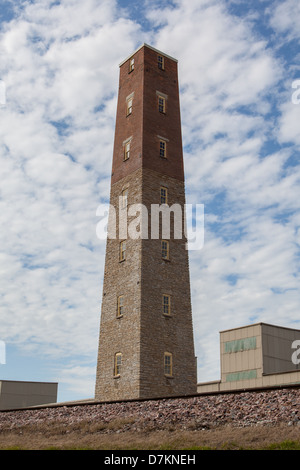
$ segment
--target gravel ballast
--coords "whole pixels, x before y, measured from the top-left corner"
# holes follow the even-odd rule
[[[61,406],[0,412],[0,432],[17,429],[23,426],[45,424],[58,424],[66,426],[83,423],[102,423],[106,425],[118,419],[125,426],[126,430],[139,431],[145,429],[162,429],[173,425],[187,429],[208,429],[226,425],[237,427],[243,427],[259,425],[271,425],[286,424],[291,426],[300,424],[300,388],[284,389],[221,394],[191,397],[127,402]]]

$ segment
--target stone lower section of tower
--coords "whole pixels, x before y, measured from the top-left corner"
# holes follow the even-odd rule
[[[171,225],[171,235],[168,241],[169,259],[163,259],[161,248],[162,239],[161,232],[158,239],[151,238],[151,204],[160,204],[158,196],[162,186],[168,189],[168,205],[179,204],[184,211],[185,195],[184,182],[171,177],[146,168],[140,168],[113,184],[111,188],[110,202],[116,209],[116,221],[117,235],[119,228],[119,198],[123,190],[128,188],[128,199],[127,212],[135,204],[143,204],[148,210],[148,238],[127,238],[125,260],[119,260],[121,238],[107,240],[98,358],[96,381],[95,399],[105,401],[187,395],[196,394],[197,387],[196,359],[194,353],[193,330],[191,308],[188,252],[184,235],[178,239],[174,239],[173,226],[173,219]],[[169,298],[169,312],[164,311],[164,296]],[[121,356],[120,369],[116,370],[116,354]],[[136,221],[136,216],[128,217],[128,226]],[[118,300],[122,296],[122,314],[120,315]],[[171,366],[166,371],[166,356]]]

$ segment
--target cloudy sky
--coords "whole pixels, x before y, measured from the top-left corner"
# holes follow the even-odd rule
[[[219,379],[219,331],[261,321],[300,329],[299,245],[300,241],[300,81],[300,5],[298,0],[140,0],[60,0],[0,1],[0,340],[6,343],[6,364],[0,364],[0,379],[50,381],[59,381],[58,401],[93,397],[99,328],[105,243],[96,236],[97,206],[108,201],[119,72],[119,63],[145,42],[178,59],[187,198],[188,203],[205,205],[205,240],[202,250],[190,252],[191,280],[196,353],[198,358],[198,382]]]

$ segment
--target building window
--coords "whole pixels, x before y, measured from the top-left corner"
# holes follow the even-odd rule
[[[123,209],[127,207],[128,201],[128,189],[124,189],[121,194],[121,208]]]
[[[126,241],[122,241],[120,244],[119,260],[122,261],[124,261],[126,256]]]
[[[131,140],[127,141],[124,145],[124,161],[129,159],[130,155],[130,152]]]
[[[165,352],[164,355],[164,373],[165,375],[170,377],[174,375],[173,374],[172,354],[168,352]]]
[[[167,145],[166,141],[162,140],[160,140],[160,148],[159,146],[160,157],[165,158],[167,158]]]
[[[134,58],[132,58],[131,60],[130,58],[129,67],[129,72],[132,72],[134,69]]]
[[[122,359],[122,355],[121,353],[117,353],[115,354],[114,363],[114,376],[116,377],[120,376],[121,372]]]
[[[117,306],[117,317],[119,317],[123,316],[124,310],[124,296],[122,295],[118,297]]]
[[[170,295],[164,294],[163,293],[162,300],[162,304],[163,314],[166,315],[170,315],[171,311],[170,299]]]
[[[165,98],[161,96],[158,96],[158,109],[160,113],[165,113],[166,105],[165,107],[166,102]]]
[[[126,112],[127,116],[131,115],[132,113],[133,102],[133,98],[132,96],[128,98],[127,97],[126,104]]]
[[[158,55],[158,68],[162,70],[164,70],[164,57],[160,55]]]
[[[160,203],[163,204],[167,204],[168,202],[168,189],[164,187],[161,187],[160,190]]]
[[[169,260],[169,242],[165,240],[162,240],[161,245],[162,258],[168,260]]]

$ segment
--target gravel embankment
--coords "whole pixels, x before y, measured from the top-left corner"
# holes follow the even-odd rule
[[[26,410],[0,412],[0,431],[15,430],[21,426],[45,424],[51,425],[56,424],[70,426],[82,423],[102,423],[106,425],[114,420],[118,419],[121,427],[127,430],[160,429],[169,427],[173,425],[185,429],[202,429],[213,428],[227,424],[236,427],[242,427],[258,425],[275,425],[283,423],[290,425],[300,425],[300,389],[285,389],[254,392],[244,392],[236,394],[224,394],[186,398],[180,398],[116,403],[92,404],[84,406],[68,406]]]

